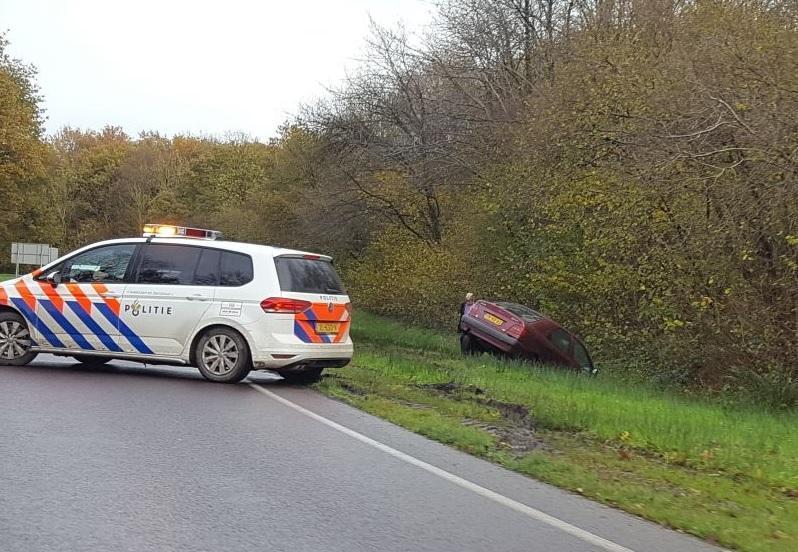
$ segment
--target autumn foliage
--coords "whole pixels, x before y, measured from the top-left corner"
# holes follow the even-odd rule
[[[172,221],[222,229],[229,237],[334,253],[358,306],[428,325],[454,328],[457,305],[465,291],[534,305],[581,333],[607,371],[682,386],[753,391],[776,406],[798,402],[798,91],[798,13],[794,2],[774,0],[681,1],[665,0],[441,0],[435,22],[425,34],[409,35],[400,28],[374,27],[362,66],[320,103],[305,106],[272,143],[258,143],[239,136],[219,138],[141,136],[134,139],[111,127],[96,132],[68,129],[42,140],[32,74],[16,61],[2,59],[0,191],[4,193],[0,246],[20,235],[43,238],[66,249],[100,238],[136,234],[144,221]]]

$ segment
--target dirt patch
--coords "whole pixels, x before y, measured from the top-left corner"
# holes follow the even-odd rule
[[[542,439],[536,434],[533,420],[527,407],[519,404],[503,402],[493,399],[477,399],[478,403],[497,409],[508,423],[507,426],[486,427],[482,428],[498,437],[499,442],[517,454],[521,454],[537,450],[548,449]]]
[[[498,410],[506,424],[492,424],[481,420],[469,419],[464,420],[464,425],[479,428],[495,436],[501,445],[516,454],[522,454],[537,450],[548,449],[540,437],[536,435],[533,419],[528,408],[519,404],[503,402],[490,398],[479,397],[485,394],[485,390],[472,385],[464,386],[452,381],[444,383],[418,384],[419,388],[435,391],[447,395],[462,395],[453,399],[458,400],[470,400],[482,405]]]
[[[360,396],[366,396],[367,393],[363,390],[357,387],[352,385],[345,381],[338,379],[337,384],[343,389],[349,393],[353,395]]]
[[[508,403],[491,399],[485,400],[478,400],[479,403],[496,409],[501,413],[503,417],[513,424],[530,430],[534,430],[534,424],[528,408],[522,405],[514,403]]]
[[[477,395],[481,395],[485,393],[484,390],[476,386],[471,385],[463,386],[452,381],[453,382],[442,383],[420,384],[418,386],[419,388],[438,391],[445,394],[452,394],[456,392],[460,392],[471,393]]]
[[[479,428],[489,433],[497,438],[500,446],[511,451],[515,454],[521,455],[527,453],[538,450],[549,450],[545,443],[535,433],[532,429],[515,425],[505,426],[497,426],[480,420],[466,419],[463,423],[468,426]]]
[[[404,406],[418,410],[434,410],[433,406],[427,404],[417,403],[409,401],[391,399],[395,402]]]

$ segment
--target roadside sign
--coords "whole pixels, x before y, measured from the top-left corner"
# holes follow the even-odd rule
[[[43,266],[55,260],[59,257],[58,249],[52,247],[48,244],[22,243],[15,242],[11,244],[11,262],[16,266],[16,275],[19,276],[19,265],[26,265]]]

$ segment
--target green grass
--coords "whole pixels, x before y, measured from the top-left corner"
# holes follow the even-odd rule
[[[14,275],[12,274],[0,274],[0,282],[14,278]]]
[[[413,328],[366,313],[357,312],[353,329],[358,354],[351,366],[331,373],[319,386],[324,392],[427,436],[519,471],[667,525],[741,550],[760,551],[798,550],[798,413],[769,413],[750,408],[731,408],[601,376],[597,378],[582,377],[551,368],[499,361],[490,357],[460,358],[455,335]],[[518,448],[513,440],[531,439],[535,447]],[[435,390],[429,384],[452,384]]]

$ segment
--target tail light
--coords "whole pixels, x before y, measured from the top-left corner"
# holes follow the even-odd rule
[[[312,306],[311,302],[302,300],[286,298],[272,297],[263,300],[260,305],[264,312],[269,313],[282,313],[297,314],[303,312]]]
[[[349,303],[346,303],[345,307],[350,316],[353,310],[353,307],[351,302],[347,302]]]
[[[516,339],[520,338],[523,333],[525,329],[525,324],[516,322],[506,330],[506,334]]]

